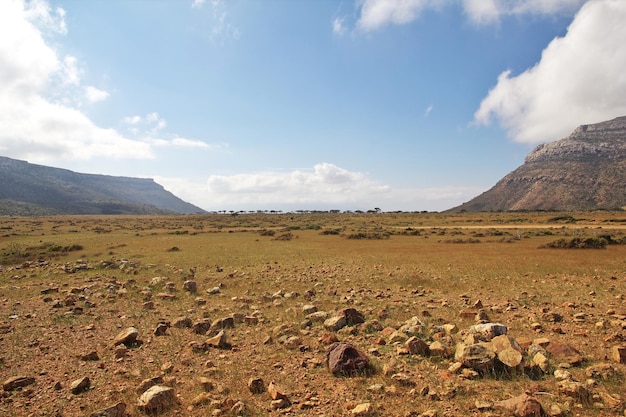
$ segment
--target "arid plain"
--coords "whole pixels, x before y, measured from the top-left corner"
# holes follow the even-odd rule
[[[511,415],[598,416],[624,415],[626,392],[623,379],[626,368],[626,213],[602,211],[574,213],[303,213],[167,216],[116,216],[0,217],[0,414],[10,416],[138,416],[155,414],[165,416],[359,415],[382,416],[507,416]],[[326,356],[338,342],[362,354],[367,362],[333,375]],[[145,393],[161,386],[163,396],[149,403]]]

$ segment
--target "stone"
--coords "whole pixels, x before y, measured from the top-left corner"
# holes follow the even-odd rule
[[[126,408],[126,404],[124,402],[120,402],[114,405],[94,412],[89,415],[89,417],[124,417]]]
[[[508,348],[497,353],[497,357],[500,362],[508,367],[517,369],[523,366],[523,357],[521,353],[517,350],[513,348]]]
[[[9,378],[3,382],[3,391],[11,391],[31,385],[35,383],[35,377],[19,376],[15,376],[10,378]]]
[[[455,361],[462,363],[464,367],[470,368],[482,374],[489,372],[493,369],[496,355],[493,351],[482,344],[475,344],[467,345],[463,343],[458,343],[455,353]]]
[[[502,324],[498,323],[482,323],[471,326],[468,330],[468,333],[478,338],[478,340],[487,342],[491,341],[494,337],[506,334],[508,330],[506,326]]]
[[[211,322],[209,320],[205,319],[205,320],[198,321],[192,324],[191,329],[197,334],[201,334],[203,335],[210,331],[211,326]]]
[[[326,363],[331,373],[337,375],[350,375],[361,372],[367,371],[370,366],[369,358],[362,352],[349,343],[341,342],[335,342],[328,347],[326,351]]]
[[[88,377],[85,377],[75,380],[71,383],[70,388],[71,393],[77,395],[89,389],[90,387],[90,380]]]
[[[610,355],[610,359],[618,363],[622,364],[626,363],[626,346],[614,346],[611,348]]]
[[[223,317],[225,318],[215,319],[211,325],[211,329],[220,330],[224,329],[233,328],[235,327],[235,321],[233,317]]]
[[[405,343],[405,346],[410,354],[425,356],[428,356],[430,353],[430,349],[427,343],[420,339],[415,336],[411,336]]]
[[[345,317],[348,326],[353,326],[357,324],[361,324],[365,322],[365,319],[362,313],[353,308],[346,308],[338,311],[338,316],[342,316]]]
[[[532,358],[531,362],[531,366],[539,368],[544,373],[548,372],[549,366],[549,361],[547,357],[541,352],[537,352]]]
[[[591,393],[587,387],[581,383],[570,379],[566,379],[559,382],[558,385],[559,392],[576,400],[582,403],[586,403],[590,402],[591,398]]]
[[[592,365],[586,368],[585,373],[588,378],[591,378],[604,380],[608,380],[614,377],[618,376],[618,373],[614,367],[611,364],[603,363]]]
[[[212,398],[210,394],[206,392],[202,392],[196,396],[191,400],[191,404],[195,406],[197,406],[203,404],[207,404],[211,402]]]
[[[337,331],[347,326],[347,320],[345,316],[335,316],[329,318],[324,321],[324,328],[330,331],[336,332]]]
[[[535,398],[526,394],[506,400],[498,401],[494,403],[494,408],[504,410],[507,412],[512,414],[517,417],[543,417],[547,415],[540,402]]]
[[[265,386],[264,382],[262,378],[258,378],[252,377],[254,378],[250,378],[247,385],[251,393],[256,394],[260,394],[264,392],[265,390]]]
[[[198,381],[200,385],[205,392],[207,392],[211,391],[215,389],[215,385],[211,380],[206,377],[200,377],[199,376]]]
[[[217,335],[205,341],[205,344],[208,346],[220,349],[228,349],[232,346],[228,343],[224,330],[221,330]]]
[[[579,351],[567,344],[559,342],[553,341],[547,346],[547,351],[552,357],[555,361],[560,362],[564,362],[574,366],[580,364],[583,360],[583,358]]]
[[[146,391],[153,386],[158,385],[163,383],[163,379],[160,375],[156,377],[150,378],[142,380],[142,381],[139,385],[136,390],[137,393],[140,394]]]
[[[448,357],[449,354],[451,354],[450,350],[441,342],[439,341],[434,341],[430,343],[429,348],[429,352],[431,356],[434,356],[443,358]]]
[[[306,315],[308,315],[314,313],[318,311],[318,309],[316,306],[312,305],[304,305],[302,308],[302,312]]]
[[[136,344],[138,335],[139,335],[139,331],[134,327],[128,327],[120,332],[114,339],[113,344],[115,346],[123,344],[127,347],[130,347]]]
[[[353,408],[350,412],[351,415],[356,416],[362,416],[364,417],[369,416],[373,414],[373,408],[372,404],[368,402],[369,403],[363,403],[359,404]]]
[[[283,398],[275,400],[271,401],[270,405],[273,410],[283,409],[288,407],[292,404],[287,399]]]
[[[191,293],[194,294],[197,292],[197,285],[196,281],[190,280],[186,280],[188,281],[184,281],[183,286],[183,290]]]
[[[158,337],[159,336],[167,335],[166,334],[168,328],[168,325],[164,323],[159,323],[156,327],[154,331],[154,335]]]
[[[98,354],[97,351],[92,351],[78,356],[80,360],[87,361],[97,361],[100,359]]]
[[[171,326],[177,328],[188,328],[192,327],[192,322],[191,318],[187,317],[178,317],[172,321]]]
[[[267,390],[273,400],[286,399],[288,398],[286,394],[284,392],[276,383],[272,382],[271,381],[267,388]]]
[[[168,410],[170,408],[177,402],[172,388],[164,385],[155,385],[151,387],[140,396],[137,403],[139,409],[147,413],[154,413]]]

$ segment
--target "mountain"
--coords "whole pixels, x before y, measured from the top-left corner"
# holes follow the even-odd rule
[[[556,210],[560,211],[610,209],[626,209],[626,117],[620,117],[615,119],[595,124],[579,126],[567,137],[557,141],[537,146],[525,159],[524,164],[500,180],[495,186],[472,200],[450,210],[457,212],[535,210]]]
[[[203,213],[203,210],[178,198],[151,179],[145,179],[76,173],[72,171],[38,165],[5,157],[0,157],[0,215],[39,215],[62,214],[182,214]]]

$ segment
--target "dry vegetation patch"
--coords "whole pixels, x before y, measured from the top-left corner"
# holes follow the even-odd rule
[[[504,416],[513,414],[511,398],[552,415],[620,415],[625,410],[626,390],[621,382],[626,368],[625,245],[608,243],[602,250],[539,249],[556,241],[587,237],[612,243],[625,240],[619,213],[594,213],[548,213],[442,214],[428,213],[346,214],[342,213],[231,215],[2,218],[0,224],[0,311],[0,414],[20,416],[84,416],[109,407],[109,415],[234,415]],[[332,374],[326,363],[330,346],[346,348],[343,356],[357,365],[351,372]]]

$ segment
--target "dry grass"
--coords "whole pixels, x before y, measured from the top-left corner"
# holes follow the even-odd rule
[[[492,376],[469,381],[447,371],[453,360],[396,355],[394,346],[378,346],[379,332],[353,328],[341,330],[336,336],[366,351],[376,348],[380,356],[370,355],[377,373],[349,378],[331,376],[323,365],[325,347],[318,340],[325,331],[319,323],[301,330],[303,304],[312,304],[327,312],[350,306],[386,327],[394,327],[416,315],[429,326],[453,322],[462,330],[474,322],[459,315],[480,298],[492,321],[506,323],[513,338],[547,337],[572,344],[584,354],[588,364],[604,363],[611,347],[619,342],[604,340],[622,330],[611,326],[611,310],[624,315],[626,245],[610,245],[603,250],[539,249],[556,239],[609,234],[617,239],[623,237],[626,216],[622,213],[556,213],[436,214],[432,213],[223,215],[167,217],[90,217],[0,218],[0,255],[21,250],[23,256],[17,265],[3,261],[0,273],[0,324],[10,329],[0,336],[0,380],[19,374],[35,376],[35,384],[0,398],[0,414],[79,416],[124,400],[130,415],[139,415],[136,388],[142,379],[162,375],[179,396],[179,405],[161,415],[209,415],[217,405],[205,404],[191,407],[192,399],[203,390],[197,379],[205,375],[217,384],[210,397],[216,401],[241,400],[246,406],[246,415],[343,415],[358,402],[372,402],[378,416],[403,416],[434,408],[441,415],[485,415],[474,408],[475,399],[502,400],[528,390],[548,393],[539,397],[547,409],[554,403],[579,415],[613,415],[624,407],[608,408],[602,399],[577,407],[576,401],[559,394],[553,376],[533,380],[526,375]],[[166,336],[155,337],[152,333],[158,322],[184,316],[215,319],[239,313],[250,315],[257,310],[260,320],[256,325],[238,323],[226,333],[234,348],[195,353],[188,343],[207,339],[187,329],[169,328]],[[251,394],[245,383],[251,376],[278,383],[290,398],[293,407],[282,411],[271,410],[269,394]],[[118,360],[110,343],[120,329],[130,326],[138,327],[143,344]],[[292,348],[277,341],[264,343],[278,325],[290,326],[301,341]],[[556,324],[543,322],[544,333],[539,334],[530,327],[547,310],[564,315],[564,321],[558,325],[565,334],[554,333]],[[398,385],[381,370],[392,362],[413,381],[414,386]],[[600,383],[593,391],[626,397],[626,391],[618,378]],[[93,388],[78,396],[68,392],[71,381],[89,375]],[[166,277],[165,282],[152,286],[154,309],[143,309],[144,291],[154,277]],[[51,307],[55,299],[63,301],[73,292],[83,314],[71,314],[72,306]],[[159,299],[155,294],[166,291],[166,281],[175,283],[174,300]],[[196,279],[200,291],[194,295],[181,290],[185,279]],[[76,356],[96,350],[101,360],[86,363]],[[353,234],[384,235],[390,238],[348,239]],[[569,370],[581,381],[587,380],[583,367]],[[50,252],[50,248],[79,247],[83,250]],[[574,322],[574,313],[585,312],[586,322]],[[220,294],[208,295],[206,290],[220,286]],[[43,289],[59,287],[58,293],[42,294]],[[195,303],[197,295],[207,300],[206,306]],[[164,372],[161,368],[170,362],[172,369]],[[276,238],[290,232],[288,241]],[[383,390],[367,389],[381,383]],[[85,308],[86,300],[96,305]],[[613,364],[623,373],[623,365]]]

